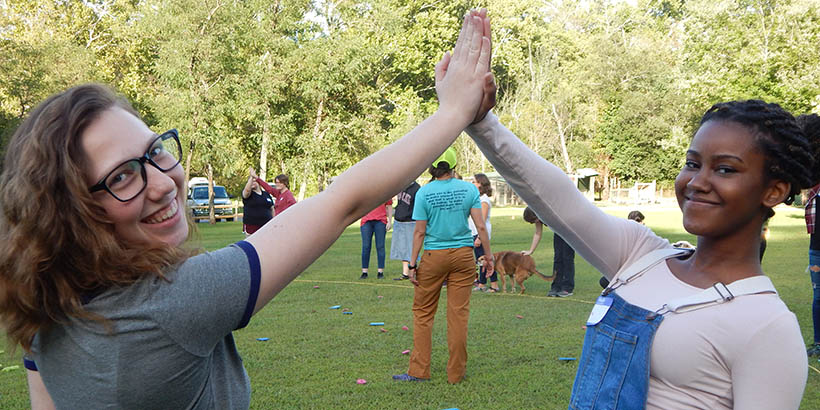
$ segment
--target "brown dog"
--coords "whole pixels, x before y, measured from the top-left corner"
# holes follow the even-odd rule
[[[522,282],[534,274],[538,275],[544,280],[549,281],[553,279],[555,275],[547,276],[537,270],[533,258],[528,255],[524,255],[520,252],[506,251],[493,253],[495,261],[495,271],[501,278],[501,290],[506,293],[506,277],[508,276],[515,281],[511,281],[511,292],[515,292],[515,283],[517,283],[521,289],[521,295],[526,291]],[[479,263],[483,264],[483,260],[484,256],[479,258]]]

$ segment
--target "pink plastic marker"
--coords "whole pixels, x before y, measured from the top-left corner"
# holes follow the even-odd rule
[[[401,329],[406,331],[410,329],[405,325],[404,327],[403,325]]]
[[[406,355],[410,353],[410,350],[405,350],[401,352],[402,355]]]
[[[368,382],[364,379],[360,379],[362,378],[358,379],[357,379],[356,383],[360,385],[366,384]]]

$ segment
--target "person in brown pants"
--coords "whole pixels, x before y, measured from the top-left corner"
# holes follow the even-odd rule
[[[448,148],[429,170],[434,180],[417,191],[412,219],[416,220],[411,261],[416,261],[423,244],[424,250],[419,266],[409,266],[410,280],[415,286],[413,306],[414,322],[414,345],[407,373],[392,376],[395,381],[423,381],[429,379],[432,344],[432,330],[443,282],[447,280],[447,324],[449,355],[447,369],[448,383],[459,383],[464,377],[467,359],[466,345],[469,314],[469,304],[475,272],[475,259],[472,252],[473,238],[467,223],[468,215],[473,218],[486,255],[492,255],[489,245],[488,235],[482,216],[478,189],[471,183],[453,178],[456,156],[454,148]],[[490,272],[493,268],[492,257],[484,259]]]

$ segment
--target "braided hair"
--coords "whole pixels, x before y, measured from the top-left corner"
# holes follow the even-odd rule
[[[814,128],[811,133],[811,138],[807,138],[807,134],[792,114],[777,104],[756,100],[747,100],[743,101],[733,101],[715,104],[703,115],[700,125],[712,120],[733,122],[749,127],[765,157],[765,170],[767,178],[783,180],[790,183],[791,188],[784,202],[788,205],[793,203],[795,196],[799,194],[801,189],[812,187],[818,180],[818,165],[815,158],[820,158],[818,151],[820,147],[820,129],[818,120],[813,121]],[[770,217],[774,214],[770,209]]]
[[[806,137],[810,144],[812,149],[811,152],[815,160],[813,171],[813,182],[811,186],[817,185],[820,181],[820,143],[817,142],[820,141],[820,117],[816,114],[804,114],[797,117],[797,122],[804,132]]]

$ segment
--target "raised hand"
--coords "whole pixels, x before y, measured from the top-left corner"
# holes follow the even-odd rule
[[[491,48],[490,39],[484,36],[485,28],[489,34],[489,21],[486,15],[486,9],[479,11],[472,11],[465,16],[464,22],[455,47],[452,54],[446,53],[436,66],[436,89],[440,105],[440,110],[447,111],[455,115],[464,115],[468,117],[467,122],[473,122],[478,114],[479,108],[483,106],[484,92],[487,82],[487,76],[491,74],[489,70]]]
[[[472,123],[476,123],[482,120],[486,115],[496,104],[497,85],[494,80],[494,77],[491,71],[492,41],[490,21],[486,13],[486,9],[482,9],[479,13],[483,23],[483,36],[490,40],[490,58],[488,62],[488,72],[484,78],[484,87],[482,100],[477,113]]]

